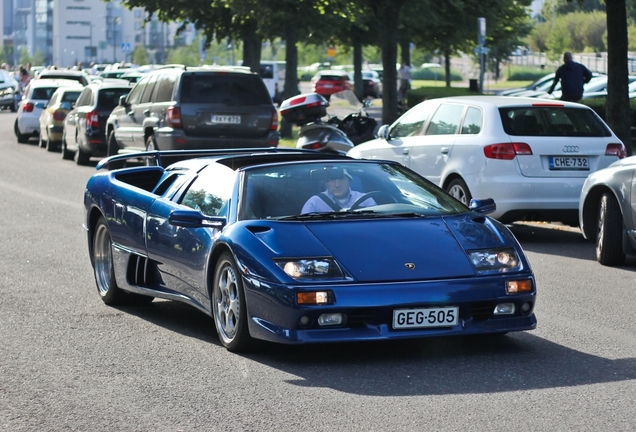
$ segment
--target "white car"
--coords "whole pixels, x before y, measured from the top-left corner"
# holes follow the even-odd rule
[[[379,138],[356,146],[348,152],[349,157],[394,160],[410,168],[451,193],[455,198],[468,205],[472,198],[494,198],[497,208],[492,216],[505,223],[521,220],[558,221],[573,225],[578,225],[578,202],[583,183],[590,173],[605,167],[626,156],[625,146],[596,113],[587,106],[567,102],[493,96],[468,96],[432,99],[421,103],[408,111],[390,126],[384,125],[378,131]]]
[[[14,132],[19,143],[26,143],[32,137],[39,137],[40,122],[39,121],[42,111],[55,91],[62,86],[69,86],[78,87],[78,82],[72,80],[43,79],[39,80],[32,80],[25,90],[25,94],[19,103],[17,113],[17,117],[14,126]]]

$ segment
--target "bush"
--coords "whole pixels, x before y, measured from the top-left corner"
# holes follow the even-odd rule
[[[510,70],[507,75],[508,75],[507,80],[510,81],[535,81],[547,75],[549,72],[544,69],[527,67],[515,67]]]
[[[592,109],[607,123],[606,116],[605,108],[606,100],[605,98],[594,98],[590,99],[583,99],[579,102],[588,106]],[[630,99],[631,122],[630,122],[632,127],[636,127],[636,99]]]
[[[444,68],[440,67],[441,68],[424,68],[411,70],[411,78],[414,80],[436,80],[444,81],[446,76]],[[458,72],[451,69],[451,81],[462,81],[463,79],[462,75]]]

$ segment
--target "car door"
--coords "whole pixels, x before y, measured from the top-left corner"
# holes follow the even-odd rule
[[[424,127],[428,118],[438,105],[436,101],[428,101],[414,107],[397,120],[390,128],[389,139],[380,143],[372,148],[373,158],[391,160],[396,161],[408,167],[411,167],[412,161],[411,149],[423,138]]]
[[[411,146],[410,168],[427,178],[427,179],[440,186],[441,175],[447,163],[455,142],[457,134],[466,106],[458,103],[441,103],[426,126],[424,136],[419,137]]]
[[[222,165],[215,165],[205,169],[192,183],[181,199],[159,198],[151,207],[147,220],[147,234],[146,238],[148,257],[158,264],[161,285],[167,289],[179,291],[192,298],[205,307],[209,307],[207,280],[209,252],[219,231],[215,228],[188,228],[171,225],[168,221],[171,211],[188,208],[198,209],[207,216],[225,216],[234,184],[234,171]]]
[[[158,75],[152,75],[146,82],[141,98],[136,106],[132,107],[134,114],[133,118],[134,120],[134,125],[132,131],[132,147],[145,150],[146,144],[144,126],[145,119],[150,116],[151,98],[152,92],[158,77]]]
[[[147,79],[145,79],[136,84],[126,99],[125,105],[117,117],[116,122],[115,135],[117,140],[122,148],[128,148],[133,147],[133,134],[136,126],[137,120],[135,116],[135,109],[140,102],[147,83]]]
[[[65,120],[65,137],[68,150],[75,150],[78,146],[79,134],[81,131],[79,124],[81,120],[85,121],[85,117],[87,112],[86,106],[91,102],[93,91],[91,88],[85,88],[76,103],[75,107],[67,116]]]

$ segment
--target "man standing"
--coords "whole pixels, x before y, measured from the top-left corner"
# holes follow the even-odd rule
[[[560,99],[564,101],[578,102],[583,97],[583,85],[591,80],[593,74],[583,65],[573,61],[571,52],[565,52],[563,58],[564,64],[558,68],[552,85],[547,93],[551,95],[557,83],[561,80],[561,89],[562,95]]]

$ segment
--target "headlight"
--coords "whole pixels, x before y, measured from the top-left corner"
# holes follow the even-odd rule
[[[519,257],[513,248],[508,248],[504,249],[497,249],[473,251],[468,252],[468,256],[475,269],[479,272],[497,271],[504,272],[510,270],[517,270],[520,265]]]
[[[312,259],[287,259],[277,260],[276,264],[285,271],[286,274],[295,279],[307,279],[311,280],[316,279],[321,279],[342,278],[343,274],[342,271],[332,258],[314,258]]]

